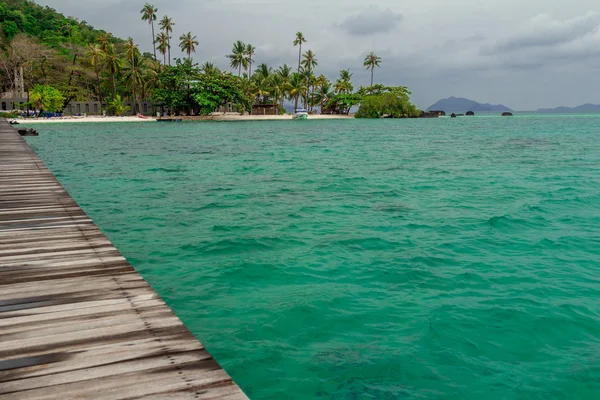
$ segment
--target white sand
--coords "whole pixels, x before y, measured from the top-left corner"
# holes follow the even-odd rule
[[[156,122],[156,118],[152,117],[145,119],[133,116],[117,117],[101,117],[89,116],[87,117],[77,117],[55,118],[47,119],[43,118],[35,119],[18,119],[19,123],[24,125],[33,124],[72,123],[103,122]],[[214,114],[209,117],[203,117],[202,120],[225,121],[256,121],[279,120],[292,120],[293,118],[291,114],[271,116],[250,115],[228,114]],[[309,115],[308,120],[325,120],[330,119],[334,120],[345,119],[353,119],[354,115]],[[187,120],[184,116],[182,119]]]
[[[145,119],[133,116],[115,117],[93,117],[75,117],[57,118],[21,119],[18,120],[20,124],[27,124],[50,123],[63,123],[94,122],[154,122],[157,120],[155,118],[151,118]]]

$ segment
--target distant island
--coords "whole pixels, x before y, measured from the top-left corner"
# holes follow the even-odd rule
[[[427,111],[444,111],[447,113],[463,113],[468,111],[479,112],[509,112],[513,110],[503,105],[482,104],[476,101],[464,98],[450,97],[449,98],[440,100],[428,108]]]
[[[538,109],[537,112],[542,113],[600,113],[600,105],[587,103],[579,106],[573,107],[565,107],[563,106],[555,108],[542,109]]]

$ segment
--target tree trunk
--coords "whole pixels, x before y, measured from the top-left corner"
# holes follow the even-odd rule
[[[171,66],[171,55],[170,51],[171,47],[170,42],[170,37],[169,35],[168,44],[168,52],[169,66]]]
[[[22,63],[19,69],[20,88],[20,96],[18,97],[24,97],[24,91],[25,87],[24,82],[24,77],[23,66]]]
[[[373,77],[374,69],[372,65],[371,70],[371,88],[373,85]]]
[[[151,19],[152,34],[152,38],[154,53],[154,58],[155,62],[157,60],[156,53],[156,52],[155,33],[153,19]]]
[[[298,68],[298,72],[300,71],[301,59],[301,55],[302,43],[300,43],[299,48],[299,53]]]
[[[252,74],[252,59],[250,56],[249,63],[249,74],[248,79],[249,81]]]
[[[295,113],[298,107],[298,100],[299,94],[296,94],[295,99],[295,106],[294,111]]]
[[[114,73],[111,72],[110,78],[111,82],[112,90],[112,99],[114,100],[116,96],[116,86]]]

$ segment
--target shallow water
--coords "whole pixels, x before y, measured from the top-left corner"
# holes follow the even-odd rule
[[[41,135],[28,141],[68,190],[118,248],[161,295],[252,399],[440,399],[596,399],[600,392],[600,116],[531,116],[527,117],[406,120],[150,124],[69,124],[36,126]]]

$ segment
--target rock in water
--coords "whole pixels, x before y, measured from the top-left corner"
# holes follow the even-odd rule
[[[465,114],[468,116],[473,116],[476,114],[472,111],[469,111]]]
[[[502,116],[512,116],[514,115],[510,112],[506,112],[502,113]]]

